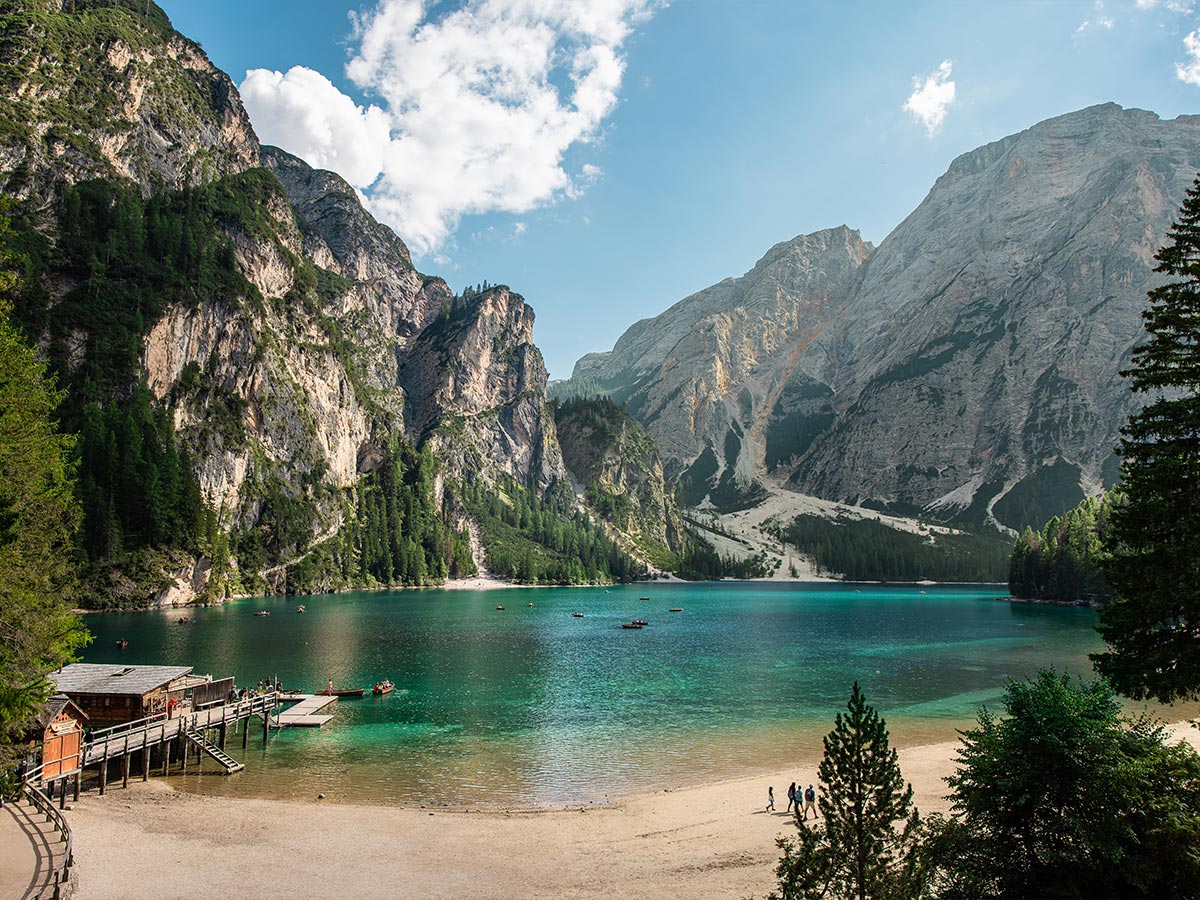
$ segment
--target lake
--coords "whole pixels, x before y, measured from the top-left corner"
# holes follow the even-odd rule
[[[979,704],[997,704],[1008,676],[1023,678],[1043,665],[1089,675],[1088,653],[1101,649],[1093,610],[997,602],[1003,586],[891,586],[831,584],[706,583],[473,591],[416,590],[240,600],[217,608],[87,615],[95,639],[83,661],[189,665],[215,677],[236,676],[239,686],[277,677],[286,688],[366,687],[366,698],[338,701],[324,728],[275,731],[266,749],[254,731],[244,752],[239,738],[228,745],[247,770],[228,778],[215,775],[172,777],[178,786],[207,793],[310,799],[320,791],[333,800],[362,803],[545,806],[602,802],[633,791],[679,786],[820,758],[821,741],[857,679],[900,745],[952,739],[955,729],[972,723]],[[387,676],[398,685],[389,696],[371,697],[370,687]],[[619,628],[635,617],[651,623],[640,631]]]

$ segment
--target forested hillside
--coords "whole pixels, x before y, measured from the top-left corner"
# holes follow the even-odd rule
[[[1101,567],[1106,556],[1105,543],[1109,536],[1109,522],[1114,508],[1126,502],[1120,488],[1114,488],[1099,498],[1087,498],[1062,516],[1052,517],[1039,532],[1027,527],[1017,539],[1010,560],[1009,589],[1014,597],[1065,602],[1100,602],[1112,596]]]

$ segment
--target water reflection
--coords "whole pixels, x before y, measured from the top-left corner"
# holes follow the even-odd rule
[[[332,677],[337,685],[367,688],[366,698],[338,701],[331,724],[320,730],[292,729],[273,735],[266,751],[253,733],[247,751],[233,747],[248,768],[234,778],[188,777],[189,787],[210,792],[310,797],[319,791],[333,799],[393,803],[547,804],[598,801],[632,790],[683,784],[819,755],[820,741],[857,678],[901,740],[947,739],[973,719],[977,703],[998,700],[1007,675],[1027,675],[1043,664],[1087,671],[1086,654],[1100,647],[1090,610],[1020,606],[994,602],[996,587],[896,588],[875,586],[708,584],[493,592],[370,592],[305,598],[307,613],[299,616],[287,598],[243,600],[220,608],[186,611],[193,623],[176,625],[180,612],[89,616],[96,639],[85,658],[187,665],[250,685],[276,674],[286,686],[314,691]],[[389,696],[372,698],[368,689],[386,676],[399,686]],[[622,630],[619,623],[640,617],[652,623],[641,631]],[[112,642],[123,635],[131,642],[123,655]]]

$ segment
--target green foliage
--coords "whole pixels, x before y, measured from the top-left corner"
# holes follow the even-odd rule
[[[764,554],[739,558],[730,555],[721,555],[698,534],[691,533],[684,536],[684,544],[679,556],[678,568],[675,574],[684,580],[707,581],[725,579],[749,579],[765,577],[770,574]]]
[[[1121,374],[1130,378],[1133,391],[1153,393],[1155,399],[1126,423],[1118,450],[1121,457],[1121,483],[1128,501],[1112,514],[1110,552],[1104,573],[1116,597],[1102,608],[1100,630],[1110,649],[1095,658],[1097,667],[1120,692],[1136,698],[1153,696],[1165,701],[1200,695],[1200,263],[1200,180],[1189,189],[1170,234],[1170,242],[1158,252],[1156,271],[1173,279],[1150,291],[1143,317],[1149,341],[1133,350],[1131,368]]]
[[[124,129],[127,88],[135,72],[142,83],[155,85],[145,92],[140,113],[177,128],[197,127],[213,122],[214,95],[222,86],[181,73],[154,60],[166,41],[192,44],[175,32],[162,8],[144,0],[66,0],[60,3],[41,0],[9,0],[0,14],[0,80],[7,85],[25,84],[24,91],[9,90],[0,100],[0,141],[26,145],[34,156],[55,157],[65,152],[79,156],[99,170],[112,169],[94,139]],[[107,59],[108,51],[122,46],[132,54],[130,64],[119,68]],[[24,167],[17,170],[18,177],[30,174]],[[42,134],[37,122],[50,124]],[[151,52],[150,60],[141,59],[143,52]]]
[[[645,575],[645,567],[631,559],[588,515],[573,508],[573,496],[566,485],[551,487],[544,499],[508,478],[499,485],[502,495],[477,482],[462,487],[462,503],[479,523],[486,551],[487,568],[496,575],[526,584],[572,584],[626,581]]]
[[[1102,569],[1106,556],[1104,546],[1109,537],[1110,523],[1114,508],[1124,503],[1124,495],[1118,487],[1099,498],[1087,498],[1061,517],[1053,516],[1039,534],[1028,526],[1018,538],[1011,554],[1009,568],[1009,590],[1014,597],[1068,602],[1105,600],[1111,597]]]
[[[817,772],[824,789],[818,801],[821,817],[818,823],[807,827],[797,816],[798,839],[778,842],[784,854],[777,868],[781,891],[771,896],[777,900],[815,900],[819,898],[894,898],[917,895],[920,884],[914,865],[921,820],[911,804],[913,789],[903,781],[896,750],[892,749],[885,723],[869,705],[855,681],[846,714],[838,713],[833,731],[824,738],[824,756]]]
[[[1186,744],[1167,744],[1165,731],[1143,719],[1125,720],[1113,690],[1105,682],[1078,683],[1044,670],[1033,680],[1009,683],[1004,700],[1006,719],[982,709],[976,727],[962,733],[958,772],[949,779],[954,817],[942,825],[929,845],[936,867],[937,896],[948,898],[987,898],[1196,897],[1200,892],[1200,757]]]
[[[86,403],[111,399],[115,391],[133,381],[139,365],[142,341],[168,307],[178,304],[191,308],[206,300],[236,305],[242,297],[261,302],[258,292],[240,273],[225,228],[259,234],[271,232],[260,208],[282,190],[274,176],[264,170],[252,170],[198,187],[143,198],[137,188],[125,182],[98,179],[65,188],[57,245],[38,260],[38,281],[50,278],[78,285],[51,305],[45,291],[25,293],[16,312],[29,334],[46,334],[51,367],[70,390],[72,414]]]
[[[177,447],[171,413],[155,403],[144,382],[136,386],[131,397],[121,402],[114,400],[102,407],[95,403],[84,408],[80,445],[80,473],[78,493],[84,513],[85,526],[80,541],[89,559],[96,561],[138,548],[168,546],[197,551],[205,514],[199,483],[188,452]]]
[[[0,770],[6,769],[18,755],[14,744],[20,741],[50,689],[44,675],[54,666],[72,659],[74,652],[88,640],[88,633],[71,610],[76,584],[72,542],[79,515],[73,492],[72,438],[61,432],[52,419],[62,396],[32,350],[8,321],[8,300],[2,296],[15,287],[18,264],[11,254],[0,252]],[[7,227],[7,220],[0,217],[0,238]]]
[[[925,536],[892,528],[872,519],[854,519],[843,517],[834,520],[805,513],[796,517],[789,525],[774,531],[775,536],[810,558],[818,569],[830,573],[840,573],[848,580],[875,581],[939,581],[992,582],[1005,580],[1011,543],[999,535],[981,535],[966,533]]]
[[[448,578],[464,578],[476,573],[468,535],[451,528],[437,509],[433,486],[437,465],[429,450],[418,451],[404,441],[394,441],[380,465],[363,477],[352,491],[352,515],[335,536],[286,567],[286,593],[304,593],[354,585],[401,585],[418,586],[440,584]],[[269,504],[259,525],[240,536],[237,548],[240,565],[248,571],[261,565],[265,554],[296,555],[311,532],[311,514],[311,504],[303,501],[282,502],[278,497]],[[287,528],[293,543],[275,532]],[[454,496],[447,497],[447,508],[455,504]]]

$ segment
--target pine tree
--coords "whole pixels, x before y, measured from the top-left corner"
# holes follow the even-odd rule
[[[1155,394],[1155,399],[1128,420],[1118,450],[1122,458],[1121,479],[1128,503],[1113,509],[1106,575],[1116,597],[1102,609],[1100,631],[1110,648],[1094,658],[1098,669],[1121,692],[1135,698],[1152,696],[1164,701],[1200,695],[1200,179],[1188,190],[1177,220],[1170,229],[1170,242],[1156,254],[1156,271],[1173,279],[1150,292],[1143,317],[1149,340],[1133,350],[1131,367],[1121,374],[1130,379],[1133,392]]]
[[[64,395],[56,389],[43,364],[8,321],[11,308],[6,295],[16,284],[15,257],[0,249],[0,773],[19,755],[16,746],[50,689],[45,675],[56,665],[72,659],[74,651],[89,638],[79,619],[71,613],[75,576],[73,544],[79,513],[74,496],[73,438],[59,432],[52,418]],[[0,247],[6,238],[7,219],[0,217]],[[0,216],[8,211],[0,204]]]
[[[771,895],[779,900],[808,900],[812,898],[894,898],[917,895],[917,886],[912,879],[912,863],[920,820],[911,803],[913,789],[903,781],[896,751],[891,748],[885,722],[867,702],[855,681],[846,712],[837,714],[834,730],[824,738],[824,756],[817,772],[825,790],[818,802],[821,815],[820,824],[808,827],[797,821],[800,834],[796,841],[779,841],[784,854],[777,869],[781,894]],[[904,825],[897,831],[898,820]]]

